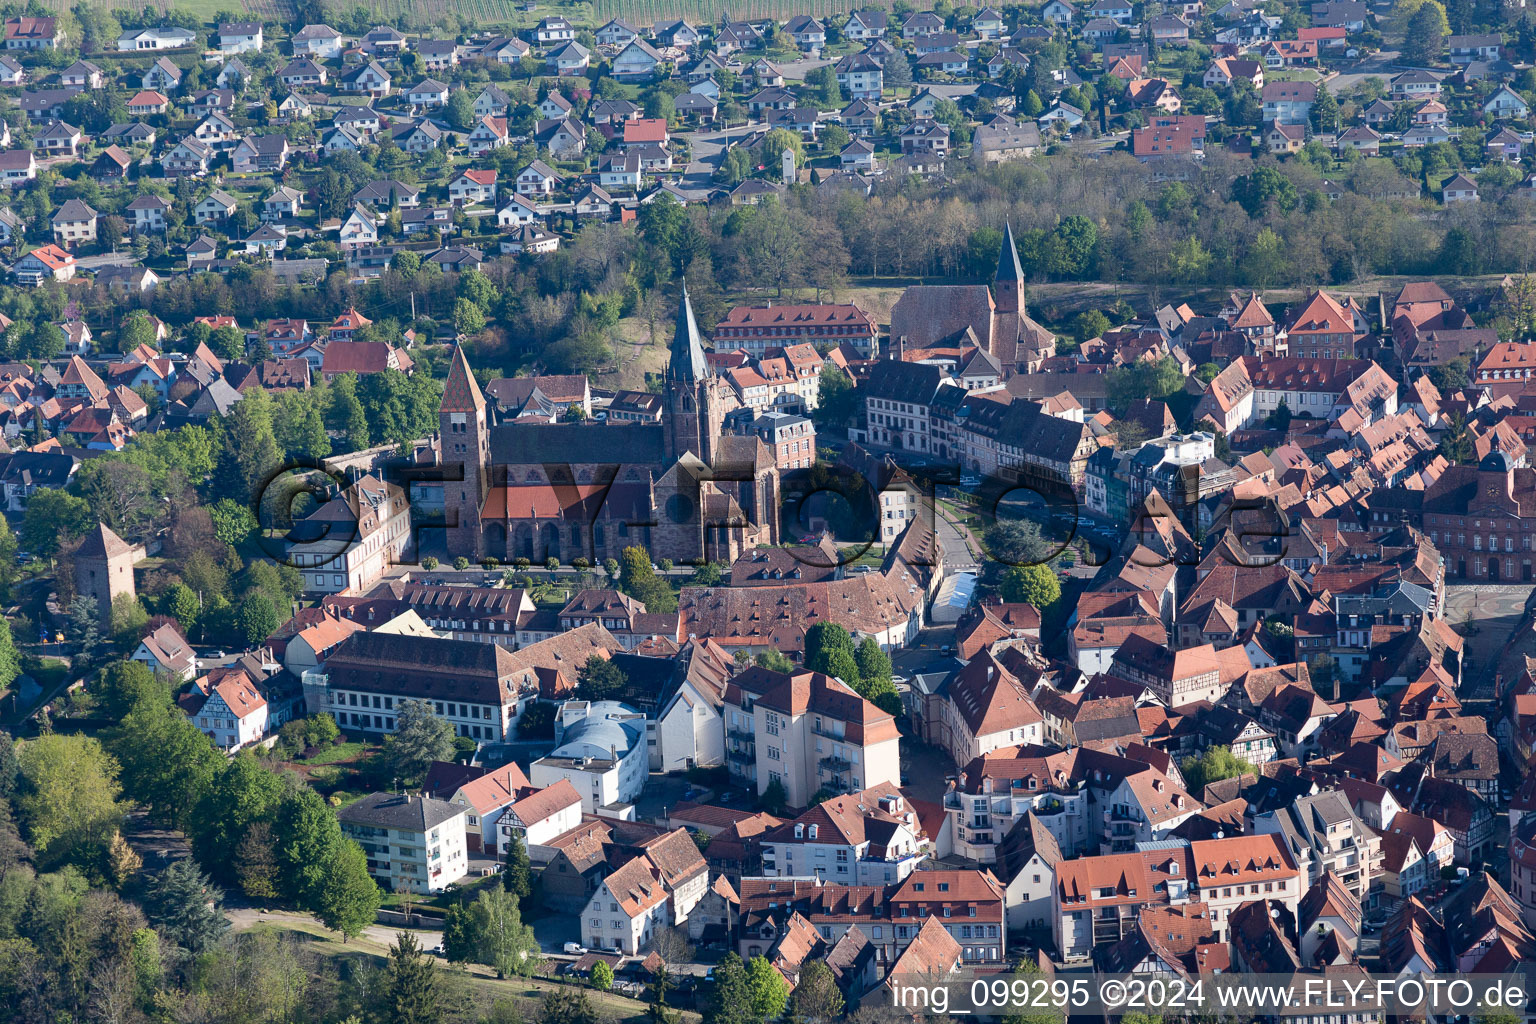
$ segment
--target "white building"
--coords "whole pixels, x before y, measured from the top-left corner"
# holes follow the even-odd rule
[[[210,737],[217,747],[227,752],[233,752],[259,740],[266,732],[270,714],[267,702],[248,675],[239,669],[205,677],[197,681],[191,690],[178,699],[178,704],[197,728]]]
[[[632,955],[640,952],[661,929],[684,923],[708,890],[709,866],[686,830],[678,829],[643,843],[641,852],[608,875],[587,902],[581,916],[582,944],[591,949],[609,949]]]
[[[467,874],[466,809],[443,800],[408,794],[372,793],[337,813],[343,833],[357,842],[365,852],[370,874],[391,892],[437,893]]]
[[[401,556],[411,536],[410,508],[404,490],[372,474],[363,477],[294,526],[291,534],[303,539],[289,543],[290,563],[303,571],[306,593],[323,594],[347,592],[362,593],[372,587]]]
[[[534,786],[543,789],[565,778],[580,793],[583,812],[629,819],[633,817],[632,803],[639,795],[647,781],[648,765],[645,716],[637,710],[614,701],[567,701],[561,706],[556,725],[556,749],[531,764],[530,777]]]
[[[535,863],[544,863],[554,851],[546,845],[548,841],[578,826],[581,821],[581,800],[574,788],[564,779],[545,789],[534,787],[517,764],[511,763],[459,786],[450,798],[450,803],[467,808],[467,844],[470,851],[497,855],[514,835],[522,842]]]

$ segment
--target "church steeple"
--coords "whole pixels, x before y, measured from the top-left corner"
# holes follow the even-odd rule
[[[485,407],[484,397],[469,365],[461,345],[455,345],[449,373],[445,383],[440,412],[474,413],[483,411]]]
[[[678,308],[674,337],[671,344],[666,379],[670,383],[694,383],[712,375],[704,351],[702,341],[691,306],[686,283],[684,281]]]
[[[997,312],[1023,314],[1025,310],[1024,285],[1024,275],[1018,255],[1017,247],[1010,223],[1006,223],[994,284],[994,301]]]

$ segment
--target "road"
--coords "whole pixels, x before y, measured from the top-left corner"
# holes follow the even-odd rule
[[[1378,77],[1387,80],[1404,69],[1396,65],[1400,58],[1399,52],[1394,50],[1383,50],[1369,55],[1364,59],[1351,65],[1340,65],[1340,72],[1325,80],[1325,84],[1329,91],[1336,95],[1351,89],[1369,77]]]
[[[724,151],[732,140],[738,140],[764,127],[759,123],[752,123],[716,132],[702,132],[688,135],[691,159],[679,184],[684,191],[697,192],[711,188],[713,184],[712,176],[721,165]]]

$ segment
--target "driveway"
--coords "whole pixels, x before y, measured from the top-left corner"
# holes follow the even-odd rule
[[[136,265],[139,261],[129,252],[115,252],[77,258],[76,263],[78,269],[88,271],[95,271],[105,267],[114,266],[128,267]]]

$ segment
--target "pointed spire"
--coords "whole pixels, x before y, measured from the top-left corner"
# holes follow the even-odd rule
[[[1017,246],[1011,228],[1011,222],[1007,221],[995,279],[997,281],[1023,282],[1024,277],[1021,264],[1019,260]]]
[[[485,399],[468,363],[462,345],[455,345],[451,366],[444,388],[440,412],[481,412],[485,407]]]
[[[667,376],[667,381],[687,383],[694,382],[709,376],[711,371],[705,356],[702,340],[696,323],[688,293],[686,281],[684,281],[678,309],[674,338],[671,344]]]

